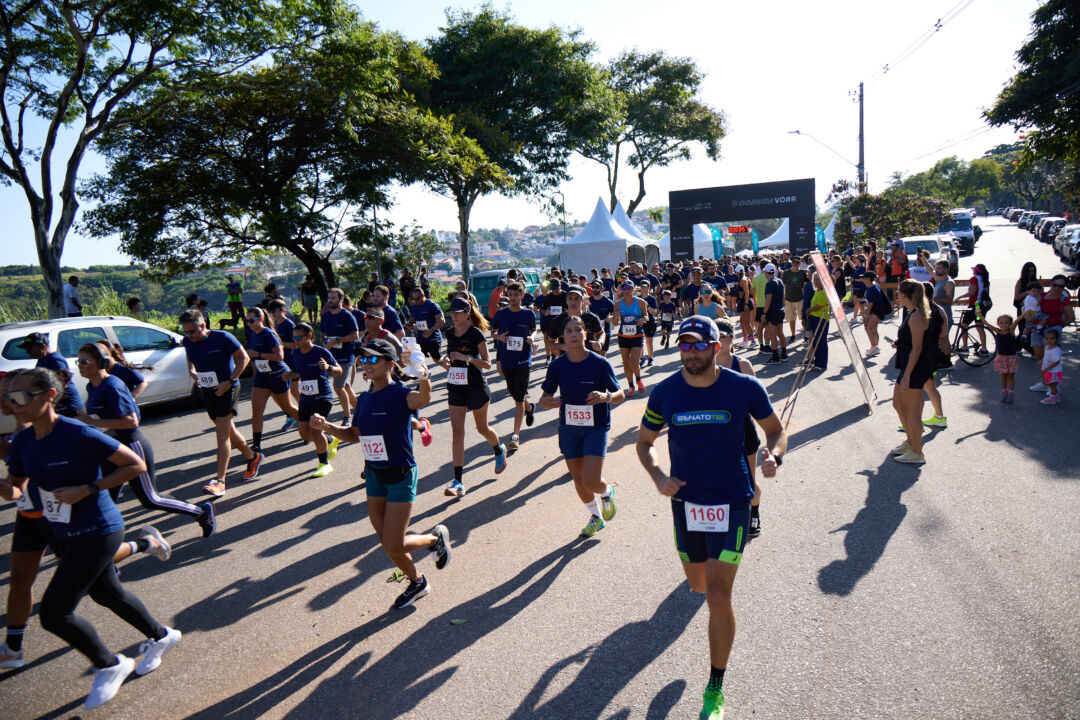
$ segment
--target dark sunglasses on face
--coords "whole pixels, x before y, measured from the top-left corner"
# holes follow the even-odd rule
[[[379,360],[384,359],[380,356],[368,355],[366,356],[361,356],[357,357],[357,363],[364,365],[368,364],[372,365],[376,364]]]
[[[712,343],[706,342],[697,342],[693,343],[679,343],[678,347],[681,352],[689,352],[693,350],[700,352],[710,349]]]
[[[257,318],[247,318],[246,321],[248,324],[252,324],[261,321],[261,318],[255,317]]]
[[[308,335],[304,333],[298,333],[293,335],[293,340],[296,342],[301,342],[305,340],[308,336]]]
[[[7,400],[13,405],[17,407],[23,407],[30,404],[34,398],[48,392],[48,390],[38,390],[34,391],[18,390],[13,391],[7,391],[6,396]]]

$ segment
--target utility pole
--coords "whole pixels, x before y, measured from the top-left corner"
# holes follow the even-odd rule
[[[859,131],[858,140],[859,146],[857,172],[860,192],[866,192],[865,167],[864,144],[864,84],[860,82],[858,88],[859,118]]]
[[[376,263],[377,261],[376,274],[377,279],[380,283],[383,281],[382,274],[382,258],[381,249],[379,243],[377,221],[377,206],[374,202],[372,206],[373,214],[373,235],[376,252]]]

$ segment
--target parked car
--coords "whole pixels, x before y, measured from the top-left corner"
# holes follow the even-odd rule
[[[1077,255],[1076,244],[1080,237],[1080,224],[1071,224],[1063,227],[1055,238],[1054,243],[1055,250],[1065,261],[1073,263],[1075,265],[1080,259]]]
[[[1063,217],[1049,216],[1042,219],[1036,233],[1036,238],[1043,242],[1053,242],[1058,230],[1068,223]]]
[[[499,269],[473,273],[468,280],[467,289],[476,299],[482,313],[486,314],[490,301],[491,294],[496,288],[500,279],[506,280],[508,269]],[[525,277],[525,283],[526,291],[536,296],[539,292],[541,270],[534,268],[522,268],[521,270]]]
[[[1071,235],[1073,230],[1080,228],[1080,224],[1069,224],[1058,228],[1051,243],[1055,253],[1060,256],[1066,257],[1065,244]]]
[[[904,249],[909,265],[909,274],[915,279],[930,279],[917,277],[913,272],[918,266],[916,261],[918,252],[923,249],[929,252],[929,261],[932,265],[941,260],[950,261],[949,256],[942,247],[940,235],[928,235],[924,236],[913,236],[902,238]]]
[[[1038,223],[1044,218],[1050,215],[1048,212],[1036,212],[1029,216],[1026,228],[1028,232],[1034,235]]]
[[[1010,210],[1007,219],[1011,222],[1018,222],[1019,219],[1025,211],[1019,208],[1014,208]]]
[[[1039,211],[1034,211],[1028,210],[1023,212],[1017,222],[1018,227],[1026,229],[1029,227],[1031,220],[1033,216],[1038,214]]]
[[[958,250],[964,253],[973,253],[977,237],[970,213],[965,210],[953,210],[939,227],[939,232],[951,234],[956,238]]]
[[[129,362],[140,369],[147,381],[147,389],[136,399],[140,407],[178,399],[197,397],[195,384],[189,374],[186,354],[181,344],[182,336],[154,325],[130,318],[117,316],[93,316],[0,324],[0,376],[18,368],[32,368],[37,363],[19,346],[30,332],[39,332],[48,336],[50,349],[58,352],[67,359],[75,376],[75,384],[85,401],[87,382],[79,378],[75,364],[79,347],[86,343],[104,340],[121,345]],[[13,432],[14,418],[0,416],[0,433]]]

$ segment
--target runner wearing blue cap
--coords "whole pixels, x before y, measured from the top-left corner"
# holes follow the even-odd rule
[[[645,387],[641,377],[640,363],[644,341],[643,326],[649,311],[646,302],[634,295],[635,285],[627,279],[620,286],[620,298],[616,306],[618,317],[618,341],[625,377],[628,384],[627,397],[632,397],[635,391],[634,381],[637,377],[637,392],[644,393]]]
[[[752,416],[766,433],[766,447],[761,450],[760,464],[764,477],[773,477],[787,445],[787,436],[762,384],[757,379],[717,366],[715,359],[719,335],[713,320],[693,315],[680,325],[678,342],[683,368],[660,383],[652,393],[639,430],[636,449],[640,461],[661,494],[671,498],[676,546],[692,591],[705,593],[710,615],[708,627],[711,669],[700,718],[715,720],[723,717],[724,699],[722,683],[735,632],[732,586],[741,559],[748,528],[753,485],[744,455],[745,421]],[[653,445],[663,427],[669,427],[670,475],[660,469]]]

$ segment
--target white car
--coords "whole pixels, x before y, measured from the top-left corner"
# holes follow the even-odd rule
[[[140,370],[147,382],[147,387],[137,400],[140,407],[195,396],[195,386],[189,373],[186,354],[181,344],[182,336],[136,319],[120,316],[95,316],[0,324],[0,376],[18,368],[33,368],[37,362],[19,346],[28,334],[39,331],[48,337],[50,350],[59,352],[70,364],[76,386],[85,402],[87,382],[79,376],[75,364],[79,347],[86,343],[102,340],[121,345],[128,361]],[[0,416],[0,433],[10,433],[14,428],[14,418]]]
[[[902,238],[905,253],[908,259],[909,275],[914,279],[922,281],[931,281],[930,273],[917,264],[917,255],[920,250],[925,250],[929,252],[929,261],[932,266],[941,259],[951,264],[949,256],[942,244],[942,237],[938,235],[928,235],[926,236],[912,236]]]

